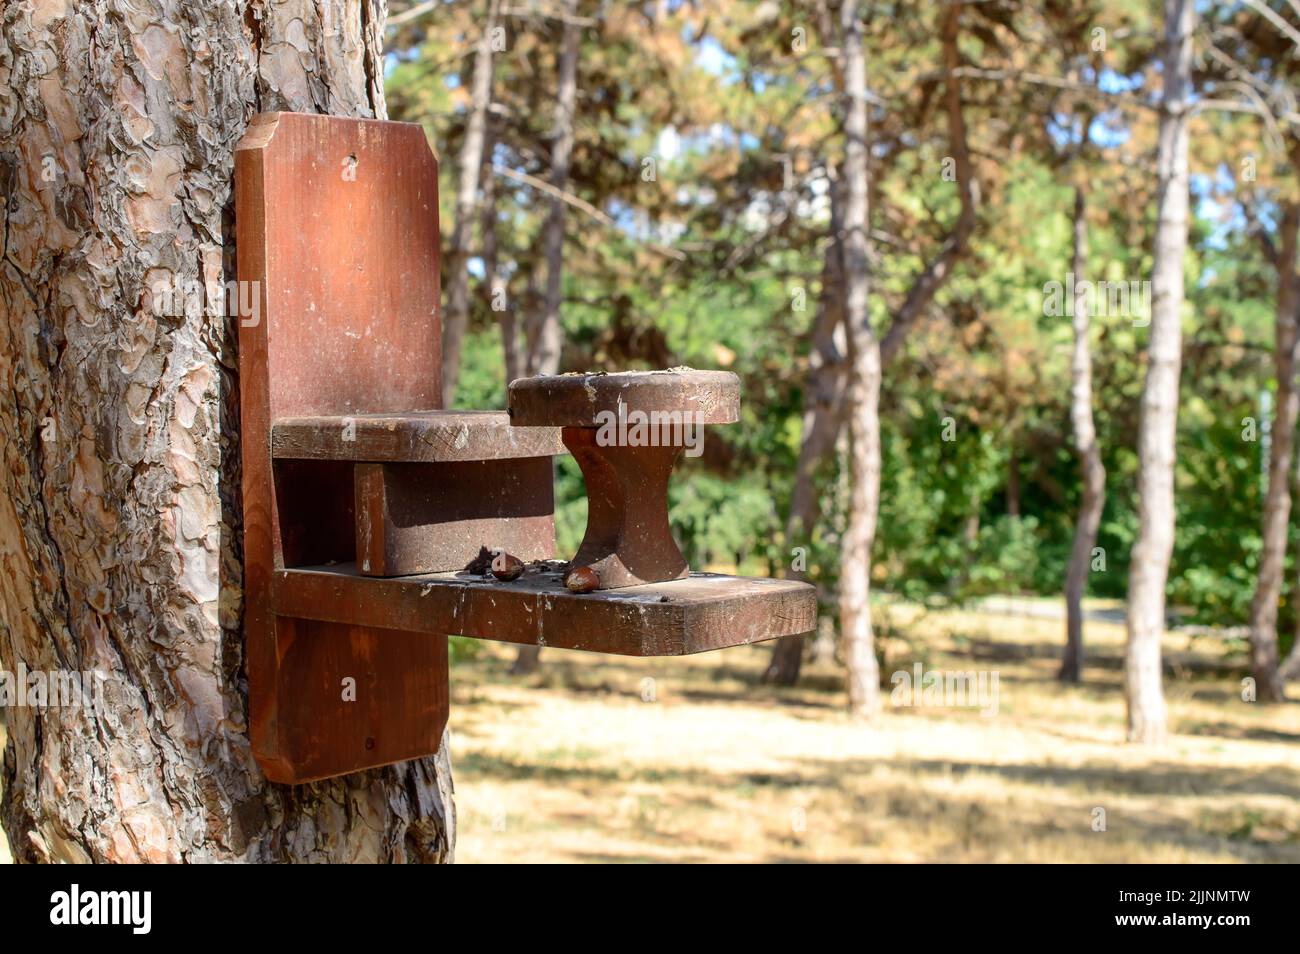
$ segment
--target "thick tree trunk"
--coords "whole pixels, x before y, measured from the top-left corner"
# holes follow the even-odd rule
[[[1125,677],[1129,740],[1153,744],[1165,739],[1167,718],[1162,682],[1161,641],[1164,629],[1165,591],[1175,529],[1174,488],[1176,430],[1181,360],[1181,315],[1184,298],[1183,259],[1187,241],[1189,197],[1188,138],[1194,10],[1192,0],[1164,0],[1165,44],[1158,151],[1157,222],[1153,268],[1153,296],[1147,371],[1141,402],[1138,447],[1139,527],[1132,551],[1129,577]]]
[[[492,96],[493,57],[492,38],[498,14],[499,0],[487,0],[483,31],[476,48],[471,90],[471,100],[467,126],[458,161],[458,182],[454,225],[448,253],[448,299],[443,328],[443,403],[450,409],[454,404],[459,373],[462,342],[468,326],[469,310],[469,245],[486,138],[487,115]]]
[[[875,651],[869,603],[871,560],[878,511],[881,459],[879,423],[879,395],[881,379],[880,345],[871,325],[868,304],[868,180],[866,84],[863,39],[856,3],[846,0],[841,6],[841,52],[845,81],[843,98],[845,143],[844,174],[845,201],[843,227],[845,302],[844,315],[849,357],[849,383],[846,410],[850,439],[850,467],[849,522],[843,538],[840,574],[840,610],[842,635],[846,659],[849,708],[853,716],[870,720],[880,709],[879,669]]]
[[[241,530],[235,329],[219,295],[202,289],[233,275],[232,152],[255,111],[292,110],[382,117],[381,2],[185,3],[164,0],[149,7],[42,4],[6,10],[0,43],[0,183],[4,191],[4,258],[0,272],[0,375],[8,396],[0,411],[0,668],[49,672],[94,670],[103,674],[102,704],[9,709],[0,813],[17,861],[446,861],[452,857],[455,828],[447,745],[437,757],[297,788],[269,784],[250,757],[241,626]],[[175,310],[154,308],[160,286],[186,291]]]
[[[1073,243],[1072,270],[1077,284],[1073,311],[1073,349],[1071,367],[1070,407],[1075,449],[1080,461],[1082,496],[1065,583],[1067,618],[1066,643],[1059,675],[1061,681],[1080,682],[1084,658],[1082,600],[1084,596],[1105,499],[1106,474],[1096,433],[1092,404],[1092,363],[1090,345],[1090,313],[1083,280],[1087,272],[1088,236],[1084,186],[1076,187],[1073,217]]]
[[[785,532],[787,548],[800,547],[810,549],[813,532],[820,514],[820,499],[815,482],[816,470],[833,449],[841,431],[846,383],[846,346],[843,342],[842,303],[841,191],[835,183],[832,189],[831,239],[827,248],[817,320],[814,327],[807,387],[805,391],[801,441]],[[801,634],[778,639],[762,681],[791,687],[797,682],[802,666],[805,636]],[[792,568],[785,574],[794,579],[806,579],[806,572]]]
[[[544,303],[530,352],[528,372],[532,374],[556,374],[559,369],[563,339],[561,319],[563,250],[566,212],[566,203],[556,195],[551,197],[548,215],[544,228],[543,250],[547,273]],[[574,134],[574,118],[580,31],[574,20],[576,6],[574,0],[565,0],[564,9],[563,45],[560,56],[554,135],[552,148],[550,184],[562,193],[567,189]],[[512,674],[521,675],[536,672],[540,663],[540,646],[521,645],[511,668]]]
[[[1262,546],[1257,585],[1250,612],[1251,669],[1258,701],[1275,702],[1285,698],[1284,682],[1278,667],[1277,615],[1284,568],[1291,504],[1290,480],[1294,435],[1300,403],[1296,379],[1299,339],[1297,332],[1298,282],[1297,267],[1297,231],[1300,227],[1300,204],[1289,202],[1283,204],[1276,266],[1277,278],[1274,364],[1277,383],[1275,419],[1272,428],[1267,490],[1262,521]]]

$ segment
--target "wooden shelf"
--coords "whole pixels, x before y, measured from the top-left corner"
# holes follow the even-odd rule
[[[462,572],[390,578],[364,577],[350,564],[281,570],[276,573],[273,591],[274,612],[284,616],[400,631],[469,636],[489,640],[637,656],[682,655],[752,643],[813,630],[816,623],[816,589],[804,582],[696,573],[680,580],[575,595],[563,587],[558,569],[530,570],[519,580],[507,583]]]
[[[558,427],[513,427],[506,411],[453,411],[431,410],[394,413],[292,417],[276,419],[272,428],[272,457],[279,459],[297,459],[378,462],[451,462],[513,459],[567,454]]]

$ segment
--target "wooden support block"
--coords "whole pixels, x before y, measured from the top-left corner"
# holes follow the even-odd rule
[[[667,500],[668,484],[673,467],[682,450],[681,446],[651,447],[603,446],[597,442],[597,431],[591,428],[565,427],[561,433],[583,472],[589,504],[586,532],[572,563],[576,566],[588,566],[597,572],[602,590],[686,577],[689,567],[670,529]]]
[[[552,559],[555,548],[553,462],[549,456],[486,461],[464,461],[433,463],[360,463],[355,465],[356,563],[365,576],[395,576],[463,569],[485,549],[502,549],[524,561]]]
[[[732,373],[681,368],[667,371],[542,375],[516,380],[509,385],[509,415],[519,429],[561,426],[563,439],[584,473],[589,504],[587,528],[572,565],[592,568],[602,590],[680,579],[689,572],[688,564],[671,533],[667,502],[668,484],[675,462],[688,448],[702,449],[703,425],[735,422],[739,414],[739,379]]]

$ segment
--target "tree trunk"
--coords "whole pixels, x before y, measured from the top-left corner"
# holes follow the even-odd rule
[[[563,44],[560,56],[556,106],[551,157],[550,183],[558,192],[549,199],[549,212],[544,226],[543,252],[547,267],[547,277],[543,309],[535,341],[535,349],[530,358],[530,374],[555,374],[559,369],[563,337],[561,319],[563,248],[567,204],[558,195],[567,189],[574,138],[574,116],[580,31],[573,19],[575,11],[575,0],[565,0],[564,9]]]
[[[802,434],[785,534],[787,548],[802,547],[808,550],[820,512],[820,501],[815,482],[817,468],[834,447],[841,430],[846,381],[845,347],[842,343],[842,290],[841,204],[839,184],[832,183],[831,239],[828,244],[823,272],[818,316],[814,327],[807,388],[805,392]],[[797,682],[802,666],[805,634],[780,638],[774,648],[762,681],[783,686],[792,686]],[[794,579],[806,579],[806,572],[791,568],[786,575]]]
[[[46,4],[5,17],[0,50],[0,180],[5,200],[0,375],[13,399],[0,407],[0,669],[102,672],[102,704],[9,708],[0,815],[18,861],[449,861],[455,844],[447,742],[436,757],[296,788],[266,782],[250,755],[241,627],[241,530],[235,330],[219,294],[202,290],[234,275],[232,176],[234,148],[255,111],[290,110],[382,117],[381,1],[187,4],[162,0],[148,8],[118,5],[110,18],[98,6]],[[164,315],[152,306],[159,286],[197,291]]]
[[[1293,634],[1293,643],[1287,656],[1279,666],[1279,674],[1284,682],[1293,680],[1300,679],[1300,615],[1298,613],[1294,623]],[[1294,500],[1300,493],[1300,453],[1292,468],[1292,485],[1289,489]],[[1300,572],[1293,579],[1293,586],[1291,592],[1293,600],[1300,601]]]
[[[550,199],[549,213],[544,228],[543,250],[547,269],[547,277],[543,309],[529,362],[529,374],[556,374],[559,369],[563,337],[563,331],[560,318],[566,203],[556,195]],[[574,18],[576,7],[574,0],[565,0],[564,9],[563,45],[560,58],[550,182],[560,192],[566,191],[574,137],[574,114],[576,95],[576,80],[580,33]],[[510,672],[519,675],[535,672],[540,664],[540,646],[521,645]]]
[[[1181,315],[1184,296],[1183,259],[1187,241],[1189,197],[1188,134],[1194,13],[1193,0],[1164,0],[1165,46],[1158,146],[1157,219],[1153,267],[1153,297],[1146,377],[1141,402],[1138,447],[1139,525],[1131,556],[1128,597],[1125,677],[1129,740],[1154,744],[1166,738],[1166,709],[1162,684],[1161,641],[1164,629],[1165,591],[1175,529],[1174,488],[1175,451],[1181,357]]]
[[[1072,271],[1075,277],[1076,293],[1073,310],[1073,349],[1071,367],[1070,407],[1075,449],[1079,457],[1082,483],[1082,496],[1065,583],[1067,618],[1067,638],[1059,675],[1062,681],[1080,683],[1084,658],[1082,600],[1085,592],[1104,504],[1106,474],[1096,433],[1092,404],[1092,363],[1090,347],[1090,316],[1083,281],[1087,271],[1088,237],[1084,186],[1076,189],[1073,219],[1073,242]]]
[[[1286,658],[1279,667],[1279,675],[1284,681],[1300,679],[1300,620],[1296,625],[1295,640]]]
[[[499,0],[487,0],[486,19],[476,49],[471,91],[471,102],[466,131],[458,161],[458,183],[454,225],[448,255],[448,301],[443,328],[443,401],[446,408],[454,407],[463,339],[468,326],[469,310],[469,244],[484,150],[487,115],[492,96],[492,37],[498,14]]]
[[[499,249],[497,233],[496,178],[492,163],[493,135],[489,129],[483,162],[481,226],[484,271],[490,306],[498,314],[504,363],[506,385],[522,375],[522,361],[517,334],[516,312],[513,304],[506,299],[506,284],[499,273]]]
[[[1297,333],[1297,230],[1300,226],[1300,203],[1283,203],[1276,268],[1277,278],[1274,364],[1277,384],[1275,420],[1272,427],[1267,490],[1262,521],[1262,546],[1257,587],[1250,609],[1251,669],[1259,702],[1280,702],[1286,696],[1278,665],[1277,615],[1284,568],[1291,504],[1290,473],[1300,396],[1296,386],[1297,354],[1300,337]]]
[[[868,314],[868,209],[869,179],[864,51],[855,3],[846,0],[841,6],[841,60],[844,78],[846,204],[844,215],[844,316],[849,350],[849,379],[846,409],[850,439],[849,525],[843,537],[840,596],[841,624],[848,674],[850,712],[859,718],[872,718],[880,708],[879,669],[875,653],[869,606],[871,556],[879,504],[881,467],[879,399],[883,362],[898,353],[908,333],[949,278],[956,263],[966,252],[975,224],[976,189],[965,128],[960,84],[958,40],[961,6],[951,4],[942,13],[941,36],[946,79],[945,101],[961,211],[949,235],[914,282],[893,318],[883,341],[875,336]]]
[[[1021,513],[1021,485],[1019,459],[1017,448],[1017,436],[1013,430],[1009,444],[1007,479],[1005,498],[1007,516],[1014,520],[1019,520]]]
[[[845,205],[843,226],[845,303],[845,325],[849,356],[849,381],[846,408],[850,439],[849,523],[843,538],[840,581],[840,614],[847,669],[847,683],[850,713],[859,718],[872,719],[880,709],[879,671],[875,651],[869,604],[871,561],[878,509],[881,460],[879,424],[879,395],[881,379],[880,344],[870,323],[869,306],[867,179],[868,175],[866,86],[863,38],[855,1],[845,0],[841,8],[841,54],[846,83],[843,95],[845,147],[844,170]]]

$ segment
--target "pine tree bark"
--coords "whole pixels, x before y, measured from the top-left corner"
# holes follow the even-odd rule
[[[547,276],[543,307],[530,350],[528,374],[555,374],[559,370],[563,338],[561,319],[563,252],[566,212],[566,202],[552,195],[544,228],[543,247]],[[562,193],[567,188],[574,137],[574,119],[580,30],[574,19],[576,8],[575,0],[565,0],[564,9],[563,43],[560,56],[554,134],[552,147],[550,184]],[[512,674],[524,675],[536,672],[540,664],[540,646],[521,644],[511,668]]]
[[[1282,205],[1276,266],[1277,278],[1274,363],[1277,387],[1267,485],[1262,522],[1262,546],[1257,585],[1250,611],[1251,672],[1256,684],[1256,699],[1267,703],[1285,699],[1284,681],[1280,673],[1277,628],[1278,607],[1283,577],[1291,504],[1290,482],[1295,429],[1300,406],[1296,377],[1300,337],[1297,333],[1297,313],[1300,278],[1297,274],[1297,231],[1300,227],[1300,204],[1288,201]]]
[[[1076,189],[1073,216],[1072,270],[1076,284],[1076,296],[1073,305],[1073,348],[1071,366],[1070,406],[1075,450],[1080,460],[1082,495],[1065,582],[1067,626],[1066,643],[1059,675],[1062,681],[1080,683],[1084,659],[1082,599],[1085,593],[1105,500],[1106,473],[1096,433],[1092,403],[1092,361],[1090,343],[1090,312],[1083,282],[1087,272],[1088,240],[1085,189],[1080,185]]]
[[[493,58],[492,42],[499,11],[499,0],[487,0],[483,31],[476,48],[471,88],[471,101],[465,135],[458,158],[458,182],[454,224],[448,254],[448,298],[443,329],[443,402],[445,407],[453,407],[459,375],[462,345],[469,318],[469,246],[486,140],[487,115],[492,96]]]
[[[843,97],[845,146],[844,175],[843,261],[845,290],[844,318],[849,356],[849,378],[846,411],[850,441],[849,522],[843,537],[840,576],[840,620],[847,670],[847,684],[850,713],[857,718],[872,719],[880,710],[879,670],[875,650],[869,602],[871,561],[878,512],[881,459],[879,420],[879,396],[881,380],[880,344],[871,325],[868,306],[869,276],[867,117],[865,62],[862,31],[855,2],[845,0],[840,11],[841,54],[845,81]]]
[[[236,330],[218,294],[185,294],[183,306],[165,314],[152,307],[160,284],[185,290],[234,278],[232,154],[252,114],[286,109],[382,117],[382,0],[185,3],[161,0],[151,6],[27,4],[6,7],[0,29],[0,182],[4,195],[4,245],[0,276],[0,379],[6,383],[0,418],[0,667],[103,672],[103,705],[9,709],[0,814],[16,860],[28,862],[341,861],[449,861],[454,851],[454,814],[447,744],[436,757],[296,788],[265,781],[250,754],[243,663]]]
[[[1194,11],[1192,0],[1164,0],[1165,46],[1158,140],[1157,221],[1152,279],[1153,295],[1147,370],[1141,401],[1138,446],[1139,527],[1130,558],[1125,669],[1128,739],[1147,744],[1162,742],[1167,733],[1167,716],[1162,683],[1161,639],[1164,631],[1167,575],[1174,542],[1175,519],[1174,496],[1175,448],[1181,362],[1181,315],[1184,298],[1183,259],[1187,242],[1189,199],[1188,139]]]

